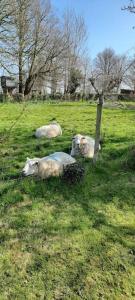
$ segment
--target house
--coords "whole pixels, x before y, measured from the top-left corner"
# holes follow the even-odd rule
[[[120,85],[118,93],[120,94],[127,95],[131,96],[135,94],[135,90],[133,86],[132,86],[127,83],[122,82]]]
[[[0,88],[0,92],[3,92],[3,94],[8,95],[6,94],[12,95],[13,90],[17,88],[17,83],[16,83],[14,78],[7,76],[1,76],[0,79],[1,79],[0,82],[1,83]]]

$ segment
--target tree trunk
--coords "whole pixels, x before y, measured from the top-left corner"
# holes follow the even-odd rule
[[[19,50],[18,54],[19,64],[19,93],[22,94],[23,94],[23,44],[24,40],[23,27],[24,23],[23,22],[23,5],[21,1],[20,0],[18,4],[19,6],[19,25],[18,23],[19,27],[19,37],[18,35],[19,41],[19,47],[18,52]]]
[[[99,96],[99,101],[97,105],[97,109],[96,124],[96,134],[95,141],[94,154],[93,161],[95,164],[98,158],[99,151],[100,137],[101,126],[102,120],[102,108],[104,101],[104,96],[105,95],[101,94]]]
[[[30,93],[34,83],[34,80],[33,76],[30,75],[27,79],[25,84],[24,95],[25,96],[26,96]]]
[[[52,72],[51,85],[51,94],[54,95],[56,94],[57,88],[57,82],[58,76],[56,71],[55,70]]]
[[[83,95],[86,95],[86,71],[85,71],[83,83]]]
[[[68,93],[67,92],[67,64],[65,61],[64,70],[64,94]]]
[[[22,94],[23,92],[23,76],[22,71],[23,73],[22,66],[22,51],[20,51],[19,56],[19,93]]]

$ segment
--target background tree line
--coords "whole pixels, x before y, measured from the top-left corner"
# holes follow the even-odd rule
[[[97,55],[96,59],[91,62],[87,49],[87,30],[83,16],[78,15],[73,11],[66,10],[61,18],[57,16],[49,0],[42,2],[39,0],[8,0],[0,0],[0,69],[5,71],[5,73],[17,78],[19,93],[25,96],[29,95],[34,88],[40,90],[49,87],[51,88],[51,94],[56,94],[58,87],[65,94],[74,94],[79,86],[81,85],[82,94],[86,94],[86,92],[96,91],[97,88],[106,92],[110,92],[113,88],[118,89],[121,82],[125,80],[130,85],[135,87],[134,58],[130,59],[125,55],[117,55],[112,48],[106,49]],[[88,81],[89,78],[94,78],[94,81]],[[130,6],[124,9],[130,9]]]
[[[26,95],[30,93],[34,85],[38,85],[42,86],[45,82],[49,82],[54,93],[56,89],[58,81],[64,81],[64,92],[75,90],[78,84],[77,81],[81,76],[81,71],[79,74],[78,62],[79,58],[83,51],[86,38],[86,27],[83,17],[77,15],[72,11],[66,11],[61,19],[56,15],[51,5],[51,2],[47,0],[42,3],[38,0],[13,0],[12,3],[8,0],[0,0],[0,67],[5,70],[7,73],[18,77],[19,89],[19,93]],[[75,77],[75,73],[77,78],[75,80],[75,88],[72,86],[71,79]]]

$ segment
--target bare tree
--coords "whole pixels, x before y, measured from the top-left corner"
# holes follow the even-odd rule
[[[127,60],[125,56],[119,57],[115,55],[114,51],[106,51],[106,50],[102,53],[98,54],[94,63],[94,69],[92,72],[90,79],[89,79],[92,86],[95,91],[96,95],[98,99],[97,107],[96,126],[95,142],[94,155],[94,161],[95,163],[98,158],[99,146],[101,136],[100,135],[102,119],[102,111],[104,100],[105,95],[111,92],[114,88],[118,88],[120,84],[124,78],[127,71],[130,67],[130,63],[127,64]]]
[[[13,11],[13,7],[11,5],[9,0],[0,0],[0,39],[3,39],[3,35],[7,30],[7,24],[11,24],[10,23],[11,19],[10,21],[11,14]]]
[[[64,81],[65,91],[68,90],[68,86],[70,78],[70,73],[72,68],[78,68],[77,63],[78,58],[82,51],[86,36],[86,29],[84,20],[81,16],[77,16],[73,11],[67,12],[64,17],[64,25],[62,25],[54,13],[49,0],[47,0],[41,5],[41,0],[14,0],[11,2],[8,0],[0,0],[3,5],[7,2],[5,9],[5,15],[3,10],[2,16],[5,16],[3,25],[6,32],[6,37],[2,41],[0,45],[1,65],[7,72],[14,76],[18,77],[19,87],[19,93],[21,94],[28,95],[31,91],[36,81],[41,79],[48,80],[52,77],[53,86],[59,72],[58,69],[61,68],[61,74],[65,78]],[[0,29],[2,32],[2,21],[0,24]],[[2,18],[0,14],[0,21]],[[10,22],[7,22],[8,18]]]
[[[130,1],[128,4],[129,5],[125,5],[123,8],[122,6],[122,10],[127,10],[132,13],[135,13],[135,1],[131,0]]]
[[[29,94],[36,80],[41,77],[45,76],[51,72],[54,65],[53,61],[63,53],[67,47],[67,40],[64,33],[62,32],[61,27],[59,21],[55,16],[52,10],[51,5],[49,1],[45,1],[44,6],[40,4],[39,0],[15,0],[15,12],[11,15],[12,23],[10,27],[10,34],[3,45],[1,52],[4,58],[4,67],[10,72],[19,76],[19,92],[25,95]]]
[[[0,67],[3,67],[3,58],[1,54],[3,53],[2,48],[5,41],[6,41],[9,34],[9,28],[11,24],[11,15],[13,12],[13,8],[9,0],[0,0]]]
[[[3,41],[1,49],[1,55],[3,59],[3,68],[5,68],[8,72],[9,73],[14,75],[18,75],[19,79],[19,92],[22,93],[23,91],[23,83],[24,67],[26,63],[26,58],[29,45],[31,40],[30,39],[30,22],[32,19],[31,11],[31,7],[32,1],[31,0],[25,1],[27,0],[14,0],[10,5],[11,9],[9,13],[10,13],[10,24],[6,24],[5,29],[8,33],[5,40]]]
[[[125,83],[131,88],[135,95],[135,63],[134,59],[132,60],[131,61],[131,66],[128,68],[127,73],[125,79]]]
[[[130,67],[128,69],[128,73],[126,75],[126,83],[128,83],[128,84],[134,91],[135,94],[135,67],[134,58],[133,58],[130,63]],[[135,13],[135,2],[134,0],[130,0],[128,4],[122,7],[122,10],[127,11],[131,13]],[[133,28],[135,28],[134,26]]]
[[[64,15],[64,30],[66,37],[67,35],[68,42],[68,46],[64,60],[63,66],[64,72],[64,92],[66,93],[69,89],[68,85],[71,77],[70,73],[70,71],[71,73],[73,68],[78,68],[78,60],[82,55],[84,51],[85,47],[85,43],[87,38],[87,34],[85,22],[83,17],[78,15],[72,10],[67,10]]]
[[[80,70],[81,70],[82,74],[82,91],[83,95],[86,95],[87,91],[87,86],[88,78],[90,77],[91,67],[90,57],[89,57],[87,53],[88,52],[84,53],[85,54],[81,56],[83,57],[80,57],[78,65]]]
[[[98,73],[99,74],[109,75],[113,73],[114,72],[114,68],[116,64],[117,57],[113,49],[109,48],[106,48],[104,51],[98,54],[95,60],[95,66]]]

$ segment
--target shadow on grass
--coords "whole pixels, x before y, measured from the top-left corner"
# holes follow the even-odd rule
[[[108,297],[112,297],[112,292],[109,292],[110,287],[119,291],[121,297],[123,294],[123,286],[120,284],[122,276],[128,281],[128,269],[133,266],[135,249],[132,239],[135,233],[135,228],[131,226],[111,225],[109,219],[105,214],[103,210],[101,213],[99,203],[109,203],[104,198],[107,193],[108,183],[106,182],[107,174],[110,185],[113,181],[113,186],[109,201],[113,201],[113,190],[120,198],[120,187],[118,190],[118,179],[108,173],[112,170],[107,170],[106,167],[99,164],[96,168],[89,164],[90,170],[86,176],[85,181],[78,185],[74,186],[68,186],[62,182],[60,178],[51,178],[45,181],[34,178],[27,178],[16,180],[2,196],[6,200],[3,204],[4,211],[1,215],[6,221],[5,228],[0,234],[0,246],[14,251],[15,245],[19,250],[20,244],[23,249],[22,255],[28,253],[32,255],[32,260],[23,267],[23,271],[28,281],[36,279],[40,280],[40,275],[42,272],[42,279],[46,293],[46,300],[49,294],[53,300],[53,292],[60,286],[60,294],[58,299],[64,299],[65,295],[80,299],[83,298],[89,299],[89,295],[94,296],[98,299],[100,297],[100,293],[104,294],[103,289],[98,287],[96,281],[101,282],[108,293]],[[14,277],[17,277],[12,270],[12,278],[10,286],[14,284]],[[23,291],[21,295],[26,295],[29,291]],[[122,193],[125,194],[126,186]],[[10,272],[7,266],[7,272]],[[8,282],[6,278],[4,282]]]

